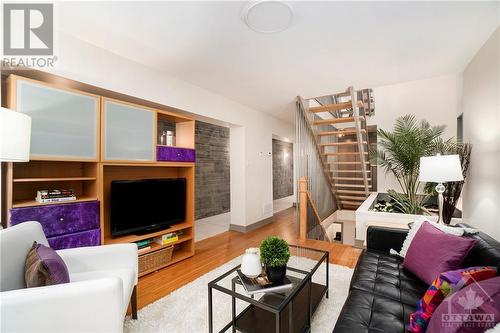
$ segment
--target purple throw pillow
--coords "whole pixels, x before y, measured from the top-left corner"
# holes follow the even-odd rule
[[[424,222],[416,234],[410,246],[403,262],[403,267],[414,274],[429,285],[443,272],[459,269],[468,253],[477,241],[471,238],[461,237],[445,233],[433,226],[428,222]]]
[[[475,283],[474,283],[451,295],[444,300],[436,309],[430,321],[426,331],[428,333],[466,333],[464,332],[477,333],[482,332],[495,326],[500,320],[500,277],[495,277]]]
[[[70,282],[68,269],[61,257],[52,249],[36,242],[34,242],[32,247],[28,253],[25,264],[25,279],[27,288],[34,287],[38,287],[57,284],[68,283]]]

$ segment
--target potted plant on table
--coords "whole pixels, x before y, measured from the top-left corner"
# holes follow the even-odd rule
[[[265,267],[266,274],[270,282],[278,283],[282,281],[285,276],[286,272],[286,266],[290,257],[290,254],[288,244],[286,241],[278,237],[267,237],[260,245],[260,250],[261,260]]]

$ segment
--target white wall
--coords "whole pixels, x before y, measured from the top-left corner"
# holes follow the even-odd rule
[[[235,139],[231,139],[231,154],[238,152],[235,158],[231,157],[231,224],[247,225],[265,218],[272,216],[272,159],[266,154],[272,151],[272,135],[275,134],[283,137],[294,138],[294,126],[269,115],[247,107],[222,96],[175,78],[92,45],[58,31],[57,37],[58,46],[56,67],[51,72],[64,77],[183,110],[196,114],[226,122],[229,127],[241,128]],[[232,128],[231,135],[235,133]],[[238,170],[233,170],[234,165]]]
[[[419,119],[425,119],[432,125],[447,125],[444,135],[445,138],[456,137],[456,119],[459,107],[461,92],[461,75],[451,75],[421,80],[413,81],[374,88],[375,106],[375,115],[369,119],[368,125],[375,124],[382,129],[392,131],[396,118],[408,114],[413,114]],[[388,189],[400,190],[400,186],[391,174],[386,175],[383,169],[379,167],[377,179],[379,192],[384,192]]]
[[[473,144],[469,176],[463,194],[463,210],[465,220],[500,241],[500,28],[498,28],[467,66],[463,74],[463,99],[462,108],[464,123],[464,140]]]

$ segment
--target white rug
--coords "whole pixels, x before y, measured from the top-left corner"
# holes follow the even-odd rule
[[[208,332],[208,283],[241,262],[242,258],[238,257],[215,269],[157,301],[141,309],[138,313],[138,320],[133,320],[128,316],[125,321],[124,332],[158,332],[181,333]],[[329,279],[329,299],[323,298],[313,317],[312,326],[312,333],[332,332],[341,309],[347,297],[349,284],[354,270],[347,267],[330,264]],[[213,294],[213,305],[214,331],[217,332],[231,320],[231,297],[214,289]],[[300,268],[308,268],[314,266],[314,261],[300,257],[292,257],[290,264]],[[314,276],[312,281],[325,283],[325,265],[322,265]],[[246,307],[248,303],[237,302],[237,313]]]

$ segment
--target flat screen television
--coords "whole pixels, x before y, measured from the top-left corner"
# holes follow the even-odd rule
[[[111,182],[111,234],[113,237],[126,234],[143,234],[167,228],[171,224],[184,221],[186,212],[186,178],[170,178],[168,179],[119,180],[115,180]]]

